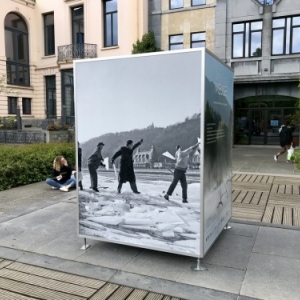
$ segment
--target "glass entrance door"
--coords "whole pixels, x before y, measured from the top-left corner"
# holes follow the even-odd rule
[[[267,113],[267,130],[266,134],[267,136],[267,141],[266,141],[268,145],[279,145],[279,128],[281,127],[283,118],[283,109],[270,109]]]
[[[261,145],[265,143],[264,135],[265,115],[265,110],[250,110],[250,118],[248,126],[249,136],[250,134],[250,144],[257,145]]]
[[[245,110],[237,110],[235,117],[235,137],[234,144],[261,145],[267,144],[270,145],[278,145],[279,141],[278,134],[279,136],[279,129],[282,124],[283,116],[283,109],[249,109]]]

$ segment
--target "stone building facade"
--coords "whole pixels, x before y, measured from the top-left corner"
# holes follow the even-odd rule
[[[300,119],[299,92],[298,86],[300,70],[300,1],[287,0],[175,0],[149,0],[149,27],[154,33],[158,44],[162,50],[173,50],[204,46],[214,53],[234,70],[235,79],[234,88],[234,113],[235,117],[234,128],[235,143],[239,144],[278,145],[278,129],[286,120],[292,122],[296,128],[294,134],[298,140]]]
[[[292,122],[295,127],[294,136],[299,137],[299,94],[298,83],[300,72],[300,2],[292,0],[270,0],[266,1],[260,0],[218,0],[216,8],[215,54],[234,69],[234,84],[235,142],[239,144],[278,145],[278,129],[286,120]]]
[[[5,91],[0,92],[0,116],[14,116],[19,105],[23,120],[62,117],[68,120],[74,119],[73,70],[73,60],[78,59],[86,59],[125,55],[131,54],[132,46],[144,33],[148,32],[148,0],[53,0],[49,1],[41,0],[6,0],[1,2],[0,18],[2,26],[0,33],[0,77],[7,75]],[[5,93],[11,89],[11,93]]]
[[[214,51],[215,39],[215,14],[216,0],[149,0],[149,29],[153,31],[155,35],[157,44],[164,51],[168,50],[185,49],[196,47],[204,46],[211,51]]]

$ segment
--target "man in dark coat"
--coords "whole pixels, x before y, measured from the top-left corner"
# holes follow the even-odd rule
[[[112,164],[114,164],[115,159],[120,156],[121,156],[120,163],[119,182],[118,187],[118,193],[121,193],[122,184],[127,182],[127,180],[130,184],[132,190],[134,194],[139,194],[141,193],[137,190],[136,181],[133,165],[133,156],[132,158],[133,151],[143,143],[143,139],[141,139],[138,143],[134,144],[132,140],[128,140],[126,144],[126,148],[125,146],[122,147],[113,155],[112,160]]]
[[[90,174],[91,183],[91,187],[94,191],[99,192],[98,187],[98,181],[97,170],[99,166],[101,166],[105,167],[105,164],[102,163],[103,159],[101,151],[105,143],[101,142],[99,143],[98,143],[97,147],[88,160],[88,166]]]

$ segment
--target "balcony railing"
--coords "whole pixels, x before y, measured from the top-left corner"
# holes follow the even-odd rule
[[[71,45],[58,46],[58,61],[67,61],[75,59],[94,58],[98,57],[97,56],[97,45],[95,44],[69,44]]]
[[[36,3],[36,0],[22,0],[27,3],[34,4]]]

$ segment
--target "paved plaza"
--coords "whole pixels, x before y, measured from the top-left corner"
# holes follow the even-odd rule
[[[223,300],[230,299],[249,300],[253,299],[288,300],[299,299],[300,291],[300,229],[297,217],[297,213],[300,206],[299,183],[299,172],[293,164],[287,164],[284,159],[274,162],[273,154],[279,149],[275,147],[234,147],[233,152],[233,212],[230,224],[231,229],[223,231],[202,262],[207,267],[207,271],[196,272],[190,268],[197,263],[194,258],[87,239],[88,249],[82,250],[85,241],[77,236],[77,214],[76,191],[65,193],[52,190],[43,183],[37,183],[0,192],[0,287],[0,299],[171,299],[190,299],[201,300],[218,299]]]

